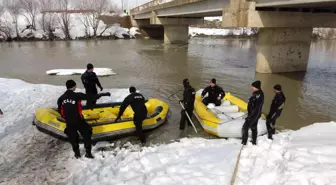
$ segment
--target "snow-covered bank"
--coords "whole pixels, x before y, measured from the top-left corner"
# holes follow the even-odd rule
[[[62,76],[71,75],[78,75],[82,74],[87,70],[85,69],[52,69],[54,70],[50,70],[46,71],[46,74],[51,75],[58,75]],[[108,68],[95,68],[94,71],[95,72],[97,76],[105,76],[116,75],[116,74],[112,69]]]
[[[40,24],[36,24],[36,29],[31,29],[25,19],[25,16],[21,15],[17,15],[17,30],[16,27],[16,21],[10,13],[9,11],[4,11],[1,15],[0,11],[0,29],[0,41],[3,40],[63,40],[67,39],[61,25],[56,21],[59,15],[53,15],[51,24],[52,28],[45,28]],[[136,35],[141,33],[138,32],[138,28],[134,27],[129,29],[121,27],[119,24],[107,25],[101,20],[97,25],[96,35],[94,35],[94,31],[92,27],[89,27],[82,22],[87,19],[84,14],[69,14],[69,31],[71,40],[80,39],[93,38],[91,37],[100,38],[116,38],[120,39],[129,38],[135,38]],[[42,19],[42,14],[39,14],[35,17],[39,20]],[[51,29],[51,31],[47,30]]]
[[[249,146],[244,149],[241,156],[236,183],[238,185],[271,185],[327,185],[336,184],[336,125],[335,121],[330,123],[320,123],[305,127],[297,131],[290,131],[277,134],[273,142],[263,137],[258,141],[258,147]]]
[[[186,184],[190,185],[201,184],[209,185],[220,184],[228,184],[230,183],[237,157],[240,149],[240,145],[233,141],[219,140],[195,139],[183,139],[179,142],[174,143],[142,148],[138,146],[129,145],[128,148],[117,148],[105,153],[105,158],[98,154],[96,158],[93,162],[83,162],[83,164],[77,166],[78,170],[69,181],[68,185],[113,184],[141,185],[139,184],[155,185],[160,184],[165,185]]]

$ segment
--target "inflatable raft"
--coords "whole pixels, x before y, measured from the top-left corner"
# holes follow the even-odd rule
[[[135,128],[133,120],[133,116],[134,112],[130,106],[128,106],[120,120],[116,124],[115,122],[121,103],[109,103],[107,104],[98,104],[92,109],[88,109],[85,107],[83,107],[83,115],[86,121],[92,126],[93,130],[92,140],[93,142],[104,141],[108,140],[135,132]],[[59,139],[66,140],[67,136],[63,133],[66,126],[65,120],[61,116],[55,109],[49,108],[39,108],[35,113],[33,123],[37,128],[40,131]],[[148,114],[147,119],[143,123],[143,130],[151,130],[156,128],[163,124],[166,120],[169,109],[168,104],[160,100],[156,99],[149,99],[146,103]]]
[[[202,99],[200,94],[202,91],[198,91],[196,96],[194,114],[206,132],[215,135],[219,137],[228,138],[241,138],[241,130],[247,116],[247,103],[240,99],[234,96],[229,93],[226,93],[225,97],[222,101],[222,104],[219,106],[214,106],[209,105],[207,106],[202,103]],[[259,120],[258,125],[258,135],[262,135],[267,133],[266,123],[264,114]],[[249,131],[249,136],[251,136],[251,131]]]

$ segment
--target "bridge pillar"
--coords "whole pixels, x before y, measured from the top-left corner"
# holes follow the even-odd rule
[[[263,73],[278,73],[285,72],[306,71],[309,57],[310,47],[311,42],[312,28],[260,28],[259,35],[257,43],[257,55],[256,72]]]
[[[164,25],[164,44],[184,44],[188,43],[189,33],[189,26],[187,25]]]

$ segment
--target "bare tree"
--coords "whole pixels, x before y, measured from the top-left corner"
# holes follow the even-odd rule
[[[25,18],[27,22],[32,28],[32,29],[36,30],[36,18],[39,12],[39,4],[37,0],[19,0],[20,6],[23,9],[22,14]]]
[[[3,4],[0,4],[0,32],[0,36],[2,36],[6,39],[11,39],[11,34],[12,32],[11,23],[7,21],[9,20],[3,19],[1,19],[1,18],[4,14],[5,12],[5,8]]]
[[[99,16],[103,13],[108,11],[110,6],[110,1],[108,0],[79,0],[77,7],[78,9],[83,10],[83,12],[79,18],[82,23],[86,29],[86,32],[87,36],[90,35],[90,31],[92,28],[93,32],[93,36],[97,36],[97,32],[100,22]]]
[[[60,12],[58,15],[58,21],[64,34],[66,38],[67,39],[71,39],[70,32],[71,21],[70,19],[71,17],[69,12],[70,0],[58,0],[58,8]]]
[[[19,1],[17,0],[5,0],[4,3],[5,6],[7,10],[11,16],[12,19],[15,26],[15,30],[17,38],[21,38],[20,37],[19,31],[20,32],[18,28],[18,19],[20,14],[20,10]]]
[[[41,11],[42,13],[41,24],[43,31],[48,33],[49,37],[49,38],[53,37],[53,32],[55,29],[57,25],[57,17],[55,13],[51,12],[57,8],[56,5],[55,0],[39,0]]]

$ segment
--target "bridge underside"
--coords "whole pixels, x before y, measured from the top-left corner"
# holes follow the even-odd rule
[[[150,8],[146,8],[132,15],[133,21],[140,25],[160,25],[164,27],[163,35],[165,44],[188,43],[188,29],[189,25],[202,24],[204,16],[223,16],[222,26],[226,28],[249,27],[256,28],[260,28],[257,44],[257,60],[256,71],[260,73],[272,73],[302,71],[306,70],[309,57],[310,46],[312,31],[313,27],[336,27],[336,2],[333,0],[265,0],[257,0],[253,1],[247,0],[175,0],[172,2],[160,5]]]

